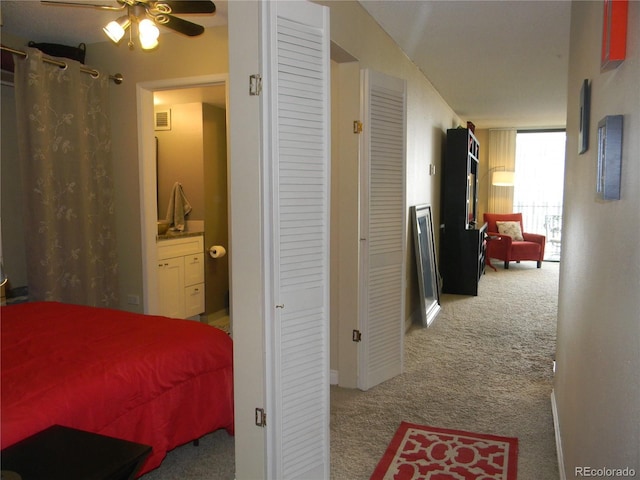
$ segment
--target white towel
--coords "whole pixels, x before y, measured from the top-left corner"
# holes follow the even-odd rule
[[[166,219],[171,225],[170,229],[176,231],[184,231],[185,225],[185,217],[191,212],[192,208],[185,195],[182,185],[178,182],[176,182],[173,187],[169,200],[169,204],[167,210]]]

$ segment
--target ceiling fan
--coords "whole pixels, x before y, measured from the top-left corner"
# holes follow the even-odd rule
[[[118,5],[112,5],[51,0],[41,0],[41,4],[61,6],[85,7],[113,11],[127,11],[125,14],[108,23],[103,29],[106,35],[115,43],[119,43],[124,36],[127,29],[129,29],[129,48],[134,49],[132,29],[137,28],[140,45],[145,50],[153,49],[158,45],[159,25],[188,36],[198,36],[204,32],[204,27],[194,23],[175,16],[175,14],[213,14],[216,10],[215,4],[208,0],[114,0]]]

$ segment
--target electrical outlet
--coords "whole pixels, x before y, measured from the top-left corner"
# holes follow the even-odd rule
[[[429,174],[431,175],[435,175],[436,173],[436,165],[434,164],[430,164],[429,167]]]
[[[131,294],[127,295],[127,303],[130,305],[139,305],[140,303],[140,299],[139,295],[138,295]]]

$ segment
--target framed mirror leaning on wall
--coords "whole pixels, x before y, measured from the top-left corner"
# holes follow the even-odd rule
[[[416,205],[410,207],[411,218],[414,241],[414,248],[416,260],[420,298],[422,325],[427,328],[436,317],[440,310],[440,285],[437,265],[431,209],[431,205]]]

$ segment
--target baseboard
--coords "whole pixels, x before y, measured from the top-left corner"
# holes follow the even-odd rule
[[[566,475],[564,467],[564,463],[562,445],[562,441],[560,431],[559,420],[558,415],[557,404],[555,396],[555,390],[552,390],[551,395],[551,402],[554,425],[555,439],[556,441],[557,457],[559,469],[559,476],[560,480],[566,480]]]
[[[408,319],[405,319],[405,332],[406,332],[410,329],[413,324],[417,324],[418,325],[422,324],[421,309],[417,307],[411,314]]]
[[[333,385],[338,385],[338,371],[336,370],[330,370],[330,384]]]

